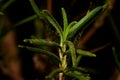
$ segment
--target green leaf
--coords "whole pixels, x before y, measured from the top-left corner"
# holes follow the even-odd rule
[[[71,53],[72,63],[73,67],[76,67],[76,51],[74,45],[71,41],[66,41],[65,43],[68,45],[70,53]]]
[[[39,17],[40,19],[44,19],[44,16],[43,18],[44,15],[43,16],[42,11],[39,10],[41,9],[39,9],[34,1],[35,0],[29,0],[32,7],[34,11]]]
[[[27,49],[28,50],[36,52],[40,54],[43,54],[49,56],[50,58],[51,59],[57,63],[55,64],[59,64],[60,62],[60,60],[58,56],[57,56],[53,53],[49,51],[37,48],[32,47],[24,46],[19,45],[18,47]]]
[[[30,21],[35,19],[36,17],[37,19],[37,15],[33,15],[31,16],[26,18],[18,22],[12,26],[13,28],[17,26],[19,26]]]
[[[79,49],[77,50],[77,54],[78,54],[82,56],[87,56],[92,57],[96,57],[96,55],[88,51],[83,50]]]
[[[31,44],[43,46],[47,46],[58,47],[60,48],[59,44],[55,42],[49,41],[42,39],[24,39],[24,42],[29,42]]]
[[[63,8],[61,8],[63,17],[64,30],[65,31],[68,25],[67,15],[65,9]]]
[[[63,34],[64,34],[63,37],[64,35],[64,40],[66,40],[69,32],[72,27],[78,22],[76,21],[72,21],[74,22],[71,22],[65,30]]]
[[[102,12],[103,7],[101,6],[99,6],[97,7],[90,12],[80,20],[79,19],[78,23],[73,26],[70,30],[68,37],[71,38],[75,35],[77,31],[81,29],[85,24],[88,24],[86,23],[90,21],[88,20],[90,20],[96,16],[97,14],[98,16],[98,12],[99,14],[101,10]]]
[[[78,55],[76,59],[76,67],[78,65],[82,57],[82,55]],[[65,56],[66,55],[71,57],[70,50],[68,50],[62,55]]]
[[[66,72],[65,75],[74,79],[83,80],[90,80],[90,76],[86,74],[86,75],[80,72],[76,71],[72,72],[74,71],[68,71],[70,72]]]
[[[75,46],[77,47],[77,46],[79,42],[81,37],[82,37],[84,30],[83,30],[79,32],[78,33],[74,38],[73,40],[72,40]]]
[[[45,10],[41,11],[45,14],[44,15],[53,26],[57,31],[59,34],[62,39],[63,34],[62,36],[62,28],[61,27],[54,17],[50,14],[49,14],[47,10]]]
[[[51,80],[53,79],[51,78],[53,78],[60,73],[64,71],[60,69],[57,69],[53,71],[47,76],[46,75],[46,79]]]
[[[78,56],[76,60],[76,65],[79,65],[79,63],[82,57],[83,56],[79,55]]]
[[[34,0],[29,0],[34,11],[39,17],[39,18],[44,20],[46,24],[45,25],[46,29],[49,30],[48,34],[49,33],[51,38],[56,40],[56,37],[52,32],[49,25],[48,24],[48,23],[45,19],[45,15],[44,14],[37,6]],[[48,21],[49,21],[49,20],[48,19]]]
[[[11,0],[7,1],[2,7],[1,10],[3,11],[9,7],[15,0]]]
[[[0,39],[0,40],[10,31],[16,28],[16,27],[28,22],[38,17],[36,16],[38,15],[33,15],[31,16],[26,18],[22,20],[11,26],[8,30],[3,32],[2,34],[1,32]]]
[[[69,78],[74,78],[80,80],[81,80],[80,77],[80,75],[77,75],[72,72],[67,72],[66,71],[65,76],[71,77]]]
[[[76,71],[84,73],[91,73],[89,72],[95,73],[95,71],[91,69],[82,67],[72,67],[68,69],[70,70],[68,71]]]

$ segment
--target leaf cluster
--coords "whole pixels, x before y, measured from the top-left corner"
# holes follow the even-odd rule
[[[27,18],[22,20],[10,27],[6,32],[2,33],[0,33],[0,39],[11,30],[17,27],[18,26],[23,24],[27,22],[35,19],[38,18],[41,20],[43,20],[47,26],[48,27],[52,27],[48,24],[52,24],[52,26],[56,31],[58,34],[59,40],[58,42],[54,41],[50,41],[48,40],[35,38],[31,39],[24,39],[24,43],[25,42],[35,45],[40,46],[44,46],[55,47],[57,49],[60,56],[59,57],[52,52],[46,49],[37,48],[35,47],[25,46],[19,45],[19,47],[28,49],[28,50],[36,52],[40,54],[44,54],[48,56],[54,63],[55,64],[58,66],[63,64],[63,61],[65,61],[67,67],[65,67],[65,69],[60,68],[60,67],[49,74],[49,75],[45,78],[49,80],[55,78],[59,73],[63,73],[66,78],[69,77],[73,79],[84,80],[90,80],[90,77],[88,73],[82,73],[88,71],[84,68],[79,67],[78,65],[80,61],[82,56],[95,57],[96,57],[96,55],[90,52],[80,49],[76,49],[75,42],[75,41],[70,40],[77,37],[77,35],[78,35],[82,33],[82,30],[80,33],[79,30],[84,28],[84,26],[91,23],[91,21],[93,21],[97,19],[108,5],[106,4],[102,6],[99,6],[92,10],[88,13],[81,19],[77,21],[73,21],[69,23],[68,21],[66,12],[64,8],[61,8],[63,20],[63,30],[61,26],[53,16],[46,10],[40,10],[35,3],[34,0],[29,0],[32,7],[35,13],[35,15],[33,15]],[[6,3],[6,6],[2,6],[4,7],[1,10],[0,15],[4,15],[5,14],[1,11],[5,10],[6,8],[13,0],[10,0],[10,2]],[[66,60],[62,60],[65,59],[60,57],[65,57],[66,55],[67,60]],[[2,19],[0,17],[0,23],[2,23]],[[69,64],[70,62],[71,61],[71,65],[68,66],[67,64]],[[52,33],[52,30],[48,29],[51,30],[48,32]],[[4,24],[0,24],[1,27]],[[51,38],[54,35],[50,35]],[[70,57],[70,58],[68,57],[69,55]],[[69,60],[68,62],[66,61]]]

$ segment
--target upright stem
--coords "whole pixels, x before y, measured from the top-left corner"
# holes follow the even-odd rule
[[[66,46],[67,45],[63,44],[62,40],[60,44],[61,48],[60,50],[59,48],[59,55],[61,63],[59,66],[59,68],[63,70],[64,71],[66,69],[67,65],[66,56],[67,58],[66,54],[64,57],[63,53],[64,54],[66,50]],[[64,80],[64,78],[63,73],[59,73],[59,80]]]

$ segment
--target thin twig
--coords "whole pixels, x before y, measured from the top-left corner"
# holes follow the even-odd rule
[[[52,12],[52,0],[47,0],[47,9],[51,14]]]
[[[112,42],[109,42],[101,46],[94,49],[90,50],[90,52],[94,53],[106,48],[112,44]]]

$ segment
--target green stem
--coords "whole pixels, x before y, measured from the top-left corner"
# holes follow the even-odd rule
[[[63,70],[64,71],[67,67],[67,61],[66,60],[67,56],[65,55],[64,57],[64,54],[66,50],[66,45],[62,43],[64,42],[61,40],[60,47],[61,45],[61,49],[59,49],[59,55],[61,63],[59,66],[59,68]],[[59,73],[59,80],[64,80],[64,78],[63,73]]]
[[[8,1],[2,6],[1,11],[3,11],[8,8],[11,4],[12,3],[16,0],[10,0]]]

